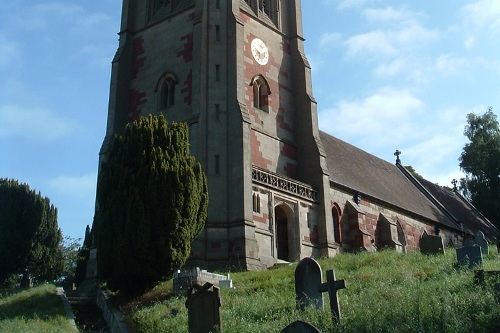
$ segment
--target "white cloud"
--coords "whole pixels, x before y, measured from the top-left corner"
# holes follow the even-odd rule
[[[480,28],[487,28],[491,29],[496,30],[500,29],[500,1],[496,0],[481,0],[465,5],[461,8],[461,11],[466,20],[470,22],[476,26]]]
[[[375,70],[375,74],[380,77],[392,77],[400,74],[404,72],[407,72],[406,69],[409,65],[408,63],[408,59],[404,57],[399,57],[387,63],[383,63],[376,68]]]
[[[380,30],[376,30],[350,37],[346,42],[347,48],[347,54],[350,56],[365,56],[386,57],[394,57],[404,53],[408,53],[415,49],[421,48],[437,37],[437,32],[423,27],[418,21],[412,20],[403,23],[398,27],[396,26],[391,29]]]
[[[353,36],[349,38],[346,42],[347,47],[349,56],[354,56],[358,55],[363,56],[368,54],[378,56],[391,56],[396,54],[397,50],[391,37],[391,32],[379,31],[371,31],[366,33]]]
[[[0,106],[0,137],[7,137],[11,136],[35,139],[50,140],[67,135],[72,130],[73,126],[72,122],[55,115],[49,110],[42,108],[29,108],[13,105]]]
[[[329,48],[338,44],[342,39],[342,34],[338,33],[328,32],[322,34],[319,39],[319,46],[324,49]]]
[[[464,43],[464,47],[467,49],[471,49],[474,45],[476,41],[476,40],[475,36],[470,35],[465,39]]]
[[[459,72],[462,67],[467,64],[468,60],[464,58],[460,57],[453,56],[452,54],[443,54],[438,57],[435,67],[437,71],[446,75],[452,75]]]
[[[391,6],[381,9],[376,9],[372,8],[364,10],[363,14],[368,21],[377,22],[384,22],[399,21],[410,18],[412,15],[411,13],[406,11],[395,9]]]
[[[95,192],[97,179],[97,173],[91,173],[86,175],[78,176],[60,176],[49,181],[49,186],[53,189],[58,191],[64,194],[68,194],[74,196],[86,196],[91,195],[92,198]]]
[[[325,0],[326,3],[337,3],[337,8],[340,9],[345,9],[355,7],[359,7],[365,4],[369,0],[339,0],[341,1],[335,0]]]
[[[339,102],[336,108],[320,111],[319,116],[321,126],[326,132],[333,133],[343,138],[355,138],[362,143],[362,146],[372,148],[390,146],[390,150],[402,144],[416,135],[416,131],[411,129],[413,119],[418,119],[425,106],[423,102],[407,90],[399,90],[389,87],[383,87],[373,94],[361,100],[348,101],[344,100]]]

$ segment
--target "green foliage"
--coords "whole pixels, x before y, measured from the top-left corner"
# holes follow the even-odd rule
[[[90,228],[87,224],[85,236],[82,246],[78,251],[78,255],[77,255],[75,271],[74,278],[76,286],[78,286],[85,280],[87,264],[89,256],[90,249],[92,245],[92,237]]]
[[[222,332],[279,332],[293,321],[302,320],[309,322],[324,332],[385,332],[448,332],[452,333],[485,332],[498,332],[500,313],[494,297],[492,284],[482,288],[475,285],[472,270],[455,270],[456,257],[454,251],[448,251],[445,256],[424,256],[417,252],[402,254],[388,250],[375,253],[343,254],[334,258],[318,260],[323,270],[323,280],[326,280],[326,270],[334,268],[337,279],[346,279],[347,288],[338,292],[342,321],[342,326],[334,326],[329,310],[328,297],[325,293],[325,306],[322,312],[311,308],[301,312],[295,307],[294,272],[297,264],[260,272],[243,272],[230,274],[235,286],[233,290],[222,289]],[[172,293],[172,280],[157,287],[140,298],[128,304],[126,316],[133,330],[138,333],[159,332],[185,333],[188,326],[187,310],[185,306],[186,297],[175,297]],[[500,270],[500,257],[492,255],[485,258],[485,269]],[[491,246],[490,252],[496,250]]]
[[[69,237],[64,237],[61,247],[62,256],[64,261],[64,267],[61,275],[60,280],[66,288],[70,288],[75,281],[75,279],[77,264],[79,262],[80,240],[82,239],[76,239]]]
[[[29,274],[36,282],[54,280],[61,274],[64,264],[61,249],[62,235],[57,223],[57,209],[51,204],[49,199],[30,189],[27,184],[21,184],[16,181],[1,178],[0,183],[0,284],[13,275],[22,273]]]
[[[500,128],[496,117],[491,107],[482,115],[471,113],[467,115],[467,120],[468,124],[465,128],[464,135],[471,141],[464,146],[460,158],[460,168],[465,172],[466,177],[461,180],[461,187],[465,195],[470,198],[475,206],[494,224],[500,228]]]
[[[27,290],[8,295],[0,295],[0,332],[47,333],[56,333],[79,332],[67,317],[61,299],[55,292],[55,286],[51,284],[46,284]]]
[[[140,292],[167,278],[187,260],[192,242],[202,229],[206,219],[208,200],[207,179],[200,166],[189,153],[187,123],[172,123],[170,128],[162,115],[158,117],[148,116],[128,125],[123,136],[117,136],[111,144],[106,160],[101,166],[97,191],[97,210],[93,228],[96,232],[96,243],[98,250],[98,268],[100,273],[107,281],[110,289],[119,289],[128,293]]]

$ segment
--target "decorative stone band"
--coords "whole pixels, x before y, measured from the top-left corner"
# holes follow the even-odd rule
[[[266,185],[270,187],[302,198],[310,201],[317,202],[317,191],[313,190],[311,186],[275,173],[259,168],[255,166],[252,166],[252,178],[254,182]]]

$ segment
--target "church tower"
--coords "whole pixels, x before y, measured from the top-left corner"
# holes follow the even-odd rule
[[[148,114],[164,114],[168,121],[183,121],[189,123],[191,152],[202,165],[208,177],[209,195],[209,211],[205,228],[194,243],[188,264],[207,268],[231,266],[242,269],[260,269],[272,266],[280,260],[295,261],[307,256],[333,256],[337,250],[334,244],[329,193],[330,188],[325,156],[319,136],[316,107],[312,92],[310,67],[304,53],[300,0],[124,0],[118,51],[113,59],[107,129],[100,155],[105,156],[109,140],[114,134],[122,132],[126,124]]]

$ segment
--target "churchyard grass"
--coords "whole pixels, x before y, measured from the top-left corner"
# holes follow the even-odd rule
[[[59,333],[78,332],[66,315],[60,296],[55,293],[56,287],[50,283],[24,290],[0,292],[0,332],[44,333]]]
[[[418,253],[399,254],[389,250],[372,253],[344,254],[331,259],[322,259],[318,261],[322,267],[324,281],[326,269],[334,269],[337,278],[346,280],[347,288],[338,292],[342,321],[341,325],[334,327],[328,305],[328,297],[325,293],[325,306],[323,312],[310,308],[302,312],[295,308],[294,271],[297,264],[260,272],[248,272],[230,273],[235,289],[231,290],[221,289],[222,305],[222,332],[279,332],[290,323],[296,320],[305,320],[325,332],[497,332],[500,321],[499,305],[495,300],[492,286],[481,287],[474,284],[474,271],[454,268],[456,260],[455,251],[451,249],[444,255],[425,256]],[[188,325],[187,310],[185,306],[185,297],[172,297],[172,281],[168,281],[125,306],[128,322],[135,332],[186,332]],[[490,247],[490,255],[484,258],[484,268],[488,270],[500,270],[500,258],[495,248]]]

